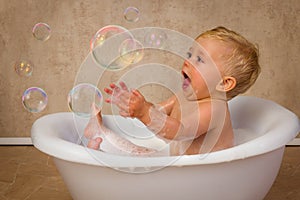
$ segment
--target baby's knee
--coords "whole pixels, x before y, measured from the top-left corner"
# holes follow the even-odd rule
[[[100,148],[100,145],[102,141],[102,138],[98,137],[94,139],[90,139],[87,146],[89,148],[97,150]]]

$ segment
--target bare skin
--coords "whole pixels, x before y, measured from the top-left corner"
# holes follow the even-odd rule
[[[94,107],[94,115],[90,118],[89,122],[84,131],[84,133],[85,137],[89,139],[89,141],[87,145],[88,148],[91,148],[97,150],[100,148],[100,145],[105,138],[111,145],[115,150],[119,151],[120,154],[137,155],[144,155],[151,154],[156,152],[156,150],[139,146],[134,144],[127,140],[119,136],[111,131],[105,127],[102,121],[102,119],[101,112]]]
[[[136,118],[143,122],[147,127],[155,132],[157,136],[164,139],[168,142],[172,141],[170,154],[174,155],[207,153],[213,151],[225,149],[233,146],[233,132],[226,98],[224,94],[235,87],[237,81],[232,77],[222,77],[222,67],[224,63],[224,58],[223,54],[228,51],[227,47],[215,40],[207,38],[198,38],[187,54],[187,58],[183,64],[182,69],[182,91],[163,102],[160,103],[160,109],[155,111],[157,116],[150,115],[154,108],[152,103],[148,102],[138,90],[129,90],[123,81],[119,83],[119,86],[111,83],[109,88],[103,89],[110,97],[105,102],[116,104],[120,110],[119,114],[124,117],[129,117]],[[91,139],[89,147],[91,148],[100,146],[101,140]],[[90,127],[95,121],[91,120]],[[88,128],[85,135],[89,135]]]
[[[180,155],[184,154],[188,155],[211,152],[229,148],[233,146],[233,134],[228,107],[224,101],[214,100],[205,100],[197,102],[199,111],[197,114],[201,114],[197,118],[193,113],[189,118],[197,119],[202,122],[198,124],[198,130],[195,134],[194,139],[188,140],[174,140],[171,144],[170,155]],[[217,131],[215,128],[206,126],[210,123],[215,123],[211,121],[212,115],[217,115],[218,111],[214,114],[211,111],[212,104],[216,107],[220,107],[222,114],[222,118],[220,121],[219,117],[215,117],[215,122],[219,121],[221,125]],[[176,99],[173,104],[169,114],[172,118],[180,119],[180,106],[183,107],[181,110],[185,109],[185,106],[189,106],[188,104],[184,105],[180,105],[179,100]],[[213,138],[208,138],[205,140],[207,134],[214,134]],[[200,126],[203,128],[199,128]]]

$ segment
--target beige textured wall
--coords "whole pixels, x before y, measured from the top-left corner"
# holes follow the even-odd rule
[[[299,0],[212,0],[151,0],[147,1],[133,0],[124,1],[116,0],[86,0],[82,1],[72,0],[0,0],[0,137],[30,136],[30,129],[33,122],[39,117],[46,114],[63,111],[68,111],[66,96],[73,85],[77,71],[89,51],[89,41],[92,35],[101,27],[111,24],[117,24],[129,29],[148,26],[157,26],[179,31],[191,37],[195,37],[202,31],[221,25],[232,29],[242,34],[250,40],[260,45],[262,73],[256,84],[247,94],[273,100],[300,115],[300,82],[298,78],[300,71],[300,33],[300,4]],[[24,90],[32,86],[42,87],[48,93],[49,101],[47,107],[42,113],[34,114],[26,111],[21,104],[21,97]],[[38,41],[32,36],[31,29],[38,22],[46,22],[53,28],[51,38],[45,42]],[[21,58],[31,60],[34,64],[33,76],[27,78],[18,76],[13,69],[14,62]],[[141,12],[140,21],[131,24],[123,19],[123,11],[129,6],[136,6]],[[145,91],[162,99],[161,89],[153,87]],[[115,78],[115,73],[107,73],[107,83]]]

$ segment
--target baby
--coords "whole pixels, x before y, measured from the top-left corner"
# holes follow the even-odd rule
[[[194,43],[187,53],[187,57],[184,62],[182,68],[182,91],[157,105],[148,102],[138,90],[129,90],[123,81],[119,85],[113,84],[103,90],[110,96],[105,102],[114,104],[118,106],[120,115],[124,117],[128,117],[137,118],[159,137],[170,143],[170,155],[194,154],[207,153],[232,147],[234,144],[234,136],[228,108],[227,101],[240,94],[245,92],[248,88],[254,84],[260,72],[260,67],[258,61],[258,49],[243,37],[235,32],[222,27],[218,27],[200,34],[196,39]],[[99,134],[103,134],[120,152],[142,155],[155,152],[155,150],[138,146],[118,136],[108,129],[103,125],[100,111],[95,110],[96,115],[90,119],[90,121],[85,130],[85,136],[89,139],[88,148],[99,149],[101,145],[102,139]]]

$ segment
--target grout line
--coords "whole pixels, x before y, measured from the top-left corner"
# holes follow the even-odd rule
[[[44,185],[45,179],[42,184],[33,190],[32,191],[29,195],[28,193],[28,196],[24,198],[24,200],[28,200],[34,193],[36,193],[40,188],[41,190],[43,183]]]
[[[13,180],[10,184],[11,185],[15,184],[17,177],[20,167],[21,163],[18,163],[18,165],[16,171],[14,175],[14,179]]]

